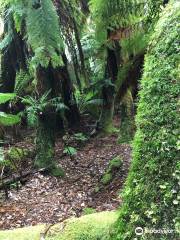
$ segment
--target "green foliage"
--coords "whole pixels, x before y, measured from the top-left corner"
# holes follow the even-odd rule
[[[118,169],[122,166],[123,162],[121,157],[119,156],[116,157],[109,162],[109,168],[108,166],[109,171],[113,171],[114,169]]]
[[[0,112],[0,125],[7,126],[12,126],[20,122],[20,117],[17,115],[9,114],[3,113],[5,112]]]
[[[22,98],[22,103],[26,104],[27,106],[26,110],[27,114],[28,125],[29,124],[31,126],[37,126],[38,124],[38,115],[43,113],[44,109],[46,108],[49,103],[49,101],[47,99],[49,92],[47,94],[47,92],[39,99],[37,99],[30,96],[24,97],[26,98]]]
[[[14,93],[0,93],[0,104],[2,104],[14,99],[16,96]]]
[[[82,215],[83,213],[83,215],[87,215],[91,214],[96,213],[96,209],[92,208],[84,208],[83,211]]]
[[[32,59],[32,64],[37,65],[41,64],[43,67],[47,67],[51,63],[55,67],[59,66],[63,64],[60,54],[63,48],[63,44],[60,31],[60,27],[58,21],[58,16],[56,12],[55,8],[51,0],[44,0],[40,2],[40,6],[36,8],[34,4],[34,0],[28,1],[26,22],[27,26],[27,32],[28,42],[32,48],[34,55]]]
[[[151,34],[145,34],[145,32],[143,31],[136,31],[132,36],[127,38],[121,39],[121,55],[124,61],[126,62],[130,57],[131,56],[136,56],[138,54],[142,54],[145,50],[147,47],[150,35]]]
[[[164,12],[156,27],[155,32],[152,37],[146,57],[143,77],[141,83],[141,89],[139,95],[140,99],[138,104],[138,108],[136,120],[137,124],[137,130],[133,145],[133,161],[123,194],[123,205],[120,210],[119,219],[117,223],[114,237],[109,239],[122,240],[136,239],[135,228],[140,227],[150,229],[173,229],[173,234],[165,234],[160,237],[156,234],[143,234],[142,239],[154,240],[158,238],[164,240],[175,239],[179,239],[179,200],[178,195],[180,170],[177,145],[179,128],[180,124],[179,117],[179,104],[178,100],[180,79],[179,70],[179,45],[178,40],[179,36],[178,31],[179,31],[180,5],[179,1],[172,1]]]
[[[13,26],[13,19],[11,11],[7,11],[6,16],[7,20],[6,18],[6,26],[7,24],[6,29],[7,27],[5,35],[2,39],[0,39],[1,40],[0,43],[0,51],[2,51],[6,50],[12,41],[14,37]],[[0,6],[0,10],[1,12],[1,8]],[[3,5],[2,8],[3,10]]]
[[[9,114],[3,113],[5,112],[0,112],[0,125],[7,126],[11,126],[20,122],[20,117],[17,115]],[[3,104],[15,98],[16,95],[15,94],[7,93],[0,93],[0,104]]]
[[[99,99],[95,98],[95,95],[93,91],[90,91],[86,93],[81,93],[78,89],[75,94],[76,95],[76,99],[77,105],[81,114],[82,114],[88,111],[89,107],[92,106],[101,106],[102,104],[102,99]]]
[[[30,154],[28,150],[16,147],[11,147],[7,153],[5,153],[5,161],[9,167],[10,167],[12,171],[17,171],[15,172],[21,171],[22,167],[22,166],[26,161],[29,154]]]
[[[11,43],[12,39],[12,35],[9,33],[10,34],[6,35],[0,43],[0,49],[1,51],[7,48],[10,43]]]
[[[16,73],[15,89],[14,91],[19,95],[23,93],[28,86],[30,82],[32,79],[32,78],[26,71],[20,70],[20,71]]]
[[[53,107],[54,108],[56,112],[58,112],[63,115],[65,109],[69,109],[67,108],[69,107],[65,106],[60,97],[49,99],[49,96],[51,91],[47,91],[39,98],[35,98],[31,96],[29,96],[22,98],[22,103],[26,104],[27,106],[26,110],[27,114],[27,119],[30,126],[37,126],[38,124],[38,117],[39,115],[43,115],[47,108]]]
[[[87,141],[89,139],[82,133],[75,133],[73,136],[74,139],[78,141],[83,142]]]
[[[22,159],[23,157],[27,157],[29,152],[28,151],[28,150],[16,147],[11,147],[13,148],[10,148],[9,152],[8,150],[7,158],[10,158],[18,161]]]
[[[76,148],[70,146],[66,146],[64,149],[63,153],[64,153],[70,156],[73,156],[77,154],[77,152]]]
[[[116,0],[118,1],[98,0],[91,0],[92,11],[95,13],[96,20],[98,28],[98,30],[102,30],[107,29],[107,27],[112,30],[113,29],[117,29],[121,27],[126,27],[132,24],[136,24],[142,16],[144,13],[144,3],[141,1],[133,1],[135,0],[124,1]]]
[[[1,146],[0,151],[0,169],[4,168],[11,172],[12,173],[21,173],[23,167],[27,165],[27,159],[30,155],[30,152],[27,150],[22,148],[16,147],[12,147],[7,151],[5,151]]]

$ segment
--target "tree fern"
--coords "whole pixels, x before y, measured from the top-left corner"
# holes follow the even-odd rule
[[[106,33],[107,29],[111,30],[109,31],[118,30],[123,31],[128,28],[130,32],[137,28],[142,28],[142,22],[146,21],[152,14],[156,15],[160,5],[164,1],[160,0],[156,1],[150,0],[144,1],[146,0],[114,0],[110,1],[106,0],[92,0],[90,1],[92,12],[94,12],[94,17],[96,25],[96,28],[97,36],[100,40],[104,37],[102,35]]]
[[[63,44],[60,33],[60,27],[58,23],[58,17],[54,6],[51,0],[44,0],[40,2],[40,5],[37,9],[34,4],[34,0],[28,1],[26,22],[27,24],[27,32],[28,42],[34,52],[34,56],[32,60],[33,64],[37,65],[40,64],[46,68],[51,62],[54,67],[62,64],[62,60],[59,55],[63,48]]]

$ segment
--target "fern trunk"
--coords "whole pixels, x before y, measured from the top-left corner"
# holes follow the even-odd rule
[[[120,110],[121,123],[120,124],[120,134],[118,142],[121,143],[129,143],[133,138],[135,130],[134,112],[134,106],[132,94],[130,89],[129,88],[121,103]]]
[[[63,175],[63,171],[61,169],[57,168],[54,158],[55,150],[55,142],[56,120],[56,114],[55,110],[53,106],[48,106],[44,111],[39,113],[38,118],[38,125],[36,139],[36,153],[35,166],[38,168],[47,168],[53,176],[61,176]],[[44,68],[40,66],[36,69],[37,87],[39,97],[40,97],[46,92],[50,90],[52,90],[51,91],[48,97],[51,99],[55,93],[54,90],[54,83],[52,75],[52,71],[53,69],[50,65],[48,68]]]
[[[104,133],[108,134],[113,132],[114,131],[113,122],[114,111],[115,97],[115,84],[117,79],[119,66],[120,58],[119,60],[120,53],[120,49],[119,42],[117,41],[113,41],[113,48],[108,48],[107,51],[107,63],[105,75],[105,79],[109,81],[110,79],[110,84],[104,84],[102,91],[103,104],[99,121],[99,130]],[[110,33],[107,34],[110,35]]]
[[[63,54],[62,57],[64,64],[64,66],[63,67],[59,67],[55,69],[52,70],[52,75],[53,73],[55,88],[54,86],[55,91],[55,95],[57,96],[61,95],[64,103],[68,108],[69,109],[65,110],[65,115],[67,122],[68,126],[67,127],[71,128],[78,125],[80,121],[80,116],[78,108],[76,102],[76,98],[75,100],[73,85],[68,71],[67,64],[67,59],[65,54]]]

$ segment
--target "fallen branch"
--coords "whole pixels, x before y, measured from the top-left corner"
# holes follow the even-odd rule
[[[33,170],[27,171],[21,174],[22,175],[17,174],[13,175],[14,176],[8,178],[4,178],[1,184],[0,185],[0,190],[4,190],[12,184],[18,182],[18,181],[22,181],[22,183],[24,179],[25,180],[28,176],[33,175],[40,172],[44,172],[48,169],[45,168],[44,168],[37,170]]]

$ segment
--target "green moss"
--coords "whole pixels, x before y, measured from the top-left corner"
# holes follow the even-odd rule
[[[12,147],[12,149],[11,147],[7,154],[7,158],[8,158],[19,161],[23,158],[28,156],[28,150],[16,147]]]
[[[31,154],[31,152],[25,149],[16,147],[11,147],[8,152],[5,153],[5,158],[4,162],[6,166],[9,166],[14,172],[14,170],[17,171],[17,168],[21,168],[22,165],[26,164],[27,160],[26,162],[27,157]]]
[[[121,157],[119,156],[117,156],[111,160],[110,161],[107,168],[106,172],[104,173],[102,177],[101,182],[103,185],[107,185],[108,184],[112,181],[114,173],[116,172],[116,170],[120,169],[123,163],[123,161]]]
[[[116,128],[113,126],[113,122],[114,106],[114,97],[112,97],[112,98],[108,104],[108,106],[103,106],[100,116],[99,123],[99,127],[98,127],[100,131],[101,134],[104,135],[108,135],[113,133],[116,132]]]
[[[118,215],[116,212],[100,212],[102,213],[97,213],[84,216],[80,218],[73,218],[68,220],[61,224],[57,224],[51,228],[46,239],[49,240],[89,240],[108,239],[106,238],[109,234],[110,229],[117,219]],[[0,231],[0,240],[40,240],[40,233],[44,231],[45,227],[44,225],[37,225],[37,226],[18,229],[5,231]]]
[[[100,187],[98,186],[96,186],[94,190],[95,193],[98,193],[100,191]]]
[[[84,208],[83,211],[83,215],[87,215],[91,214],[96,213],[96,209],[92,208]]]
[[[101,182],[104,186],[105,185],[109,184],[112,180],[113,177],[111,173],[107,172],[103,175],[103,176],[101,180]]]
[[[57,234],[57,231],[59,231],[59,226],[55,227],[50,234],[53,235],[50,237],[46,239],[51,240],[89,240],[108,239],[106,238],[109,234],[109,231],[112,225],[117,219],[117,213],[113,212],[100,212],[102,213],[97,213],[84,216],[78,219],[73,219],[68,221],[64,231]],[[55,234],[52,234],[54,230]]]
[[[110,161],[109,165],[109,169],[108,167],[109,171],[115,170],[113,169],[118,169],[122,166],[123,162],[122,158],[119,156],[116,157]]]
[[[154,240],[158,239],[162,240],[179,239],[179,232],[178,228],[180,220],[179,213],[178,191],[179,187],[178,183],[180,174],[178,151],[177,145],[180,122],[178,109],[179,109],[178,97],[180,90],[179,61],[176,60],[179,53],[179,35],[180,1],[170,1],[169,5],[163,13],[156,27],[155,32],[152,37],[149,49],[145,59],[144,73],[141,82],[141,89],[139,94],[140,100],[139,100],[136,120],[137,126],[137,130],[133,144],[133,160],[123,194],[123,205],[120,211],[115,230],[116,232],[114,236],[109,239],[113,240],[122,240],[137,239],[135,232],[136,227],[140,227],[150,229],[170,229],[174,232],[170,234],[144,234],[140,239],[147,240]]]
[[[65,173],[62,168],[55,166],[54,167],[50,169],[50,173],[52,176],[59,177],[64,177],[65,175]]]
[[[17,229],[13,230],[0,231],[0,240],[39,240],[40,238],[40,232],[43,231],[44,227],[44,225],[37,225],[37,226],[22,228]]]

